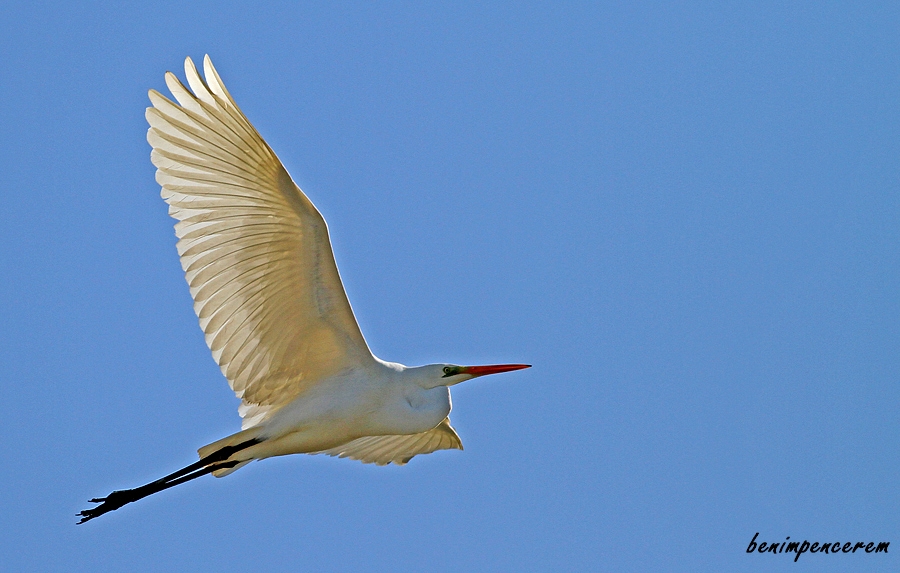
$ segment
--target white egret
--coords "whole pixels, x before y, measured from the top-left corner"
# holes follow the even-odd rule
[[[207,345],[241,403],[242,430],[199,449],[200,460],[160,479],[134,489],[120,490],[90,501],[101,505],[80,512],[80,524],[144,497],[207,474],[223,477],[253,460],[298,453],[321,453],[379,464],[405,464],[414,456],[444,449],[463,449],[448,417],[452,406],[448,387],[478,376],[528,368],[525,364],[470,366],[441,364],[413,367],[382,361],[371,353],[354,317],[339,276],[324,219],[291,178],[277,157],[241,112],[206,55],[203,80],[189,57],[184,63],[189,90],[169,71],[165,80],[177,103],[150,89],[151,106],[146,113],[151,156],[171,216],[176,219],[177,248]]]

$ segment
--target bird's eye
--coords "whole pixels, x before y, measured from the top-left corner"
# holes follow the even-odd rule
[[[451,368],[449,367],[444,367],[443,369],[443,373],[447,375],[449,375],[451,372]]]

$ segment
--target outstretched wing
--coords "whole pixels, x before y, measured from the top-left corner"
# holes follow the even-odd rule
[[[378,465],[386,465],[392,463],[403,465],[416,455],[425,454],[444,449],[463,449],[461,440],[450,424],[449,418],[445,418],[438,426],[426,432],[404,435],[371,436],[359,438],[341,446],[320,452],[315,452],[343,458],[349,458],[366,463],[374,463]]]
[[[152,89],[149,94],[152,105],[145,114],[150,126],[147,138],[153,149],[151,156],[170,215],[176,219],[177,249],[206,341],[233,390],[242,401],[243,427],[251,427],[319,381],[340,371],[373,360],[350,307],[338,273],[324,219],[289,176],[279,159],[241,112],[206,56],[204,60],[205,82],[189,57],[184,64],[190,91],[169,71],[166,82],[177,104]]]

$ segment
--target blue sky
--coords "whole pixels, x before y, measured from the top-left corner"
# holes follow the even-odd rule
[[[0,194],[0,374],[5,400],[0,479],[0,553],[9,571],[477,571],[888,571],[899,567],[900,363],[900,162],[900,7],[895,3],[634,3],[346,4],[242,3],[64,4],[8,1],[0,9]],[[407,364],[529,362],[534,369],[455,386],[453,418],[467,450],[419,457],[407,466],[381,468],[323,457],[295,456],[253,464],[225,479],[199,479],[76,528],[75,515],[89,498],[154,479],[194,460],[196,448],[239,428],[236,401],[203,342],[174,246],[175,238],[149,159],[144,113],[148,88],[165,89],[163,73],[208,52],[238,103],[329,222],[338,265],[364,334],[378,357]],[[756,531],[764,541],[891,541],[889,555],[747,555],[746,548]]]

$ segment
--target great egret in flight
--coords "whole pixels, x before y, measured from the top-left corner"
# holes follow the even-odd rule
[[[242,430],[199,449],[200,460],[149,484],[90,500],[101,505],[80,512],[81,524],[144,497],[210,473],[221,478],[253,460],[298,453],[321,453],[379,464],[406,464],[412,457],[442,449],[462,449],[462,442],[450,424],[450,386],[476,377],[530,367],[523,364],[472,366],[441,364],[413,367],[382,361],[371,353],[354,317],[339,276],[323,217],[291,178],[275,154],[241,112],[206,55],[203,81],[190,57],[184,63],[189,90],[169,71],[165,80],[177,103],[150,89],[146,117],[150,125],[147,137],[162,194],[176,223],[177,248],[207,345],[241,403]]]

